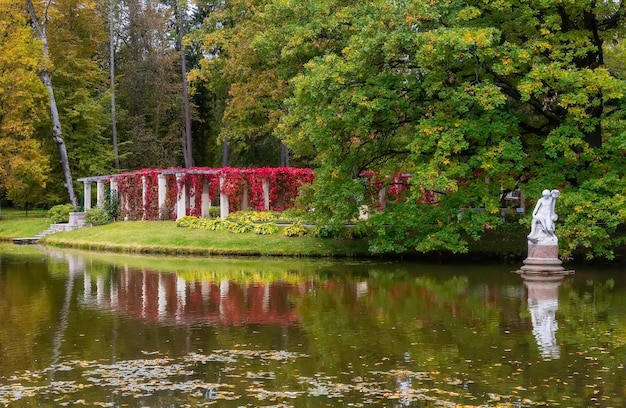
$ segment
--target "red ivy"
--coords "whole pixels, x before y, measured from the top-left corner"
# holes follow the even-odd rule
[[[176,204],[184,185],[191,203],[186,215],[201,215],[202,192],[204,183],[208,183],[210,200],[214,200],[222,193],[228,196],[230,212],[241,209],[244,189],[247,189],[250,208],[261,211],[265,208],[263,189],[264,182],[269,183],[269,208],[278,211],[293,207],[301,185],[313,182],[313,172],[309,169],[285,168],[261,168],[251,169],[229,168],[214,169],[204,168],[193,168],[191,172],[186,169],[168,169],[166,176],[167,188],[165,202],[162,207],[158,209],[158,176],[164,169],[146,169],[114,175],[118,185],[118,196],[120,200],[121,217],[130,220],[176,219]],[[183,173],[183,177],[177,180],[175,173]],[[220,177],[224,177],[224,184],[220,186]],[[144,193],[143,180],[145,176],[146,188]]]

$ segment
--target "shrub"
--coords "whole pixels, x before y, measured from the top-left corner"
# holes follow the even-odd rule
[[[231,223],[233,222],[219,218],[215,218],[217,219],[210,219],[206,224],[206,225],[205,229],[214,231],[227,230],[228,230]]]
[[[228,228],[229,231],[235,233],[245,233],[250,232],[253,230],[254,226],[253,222],[247,219],[240,219],[235,222],[231,222]]]
[[[209,218],[219,218],[221,214],[220,211],[220,207],[218,206],[211,206],[209,209]]]
[[[57,205],[52,207],[48,212],[48,217],[53,224],[58,223],[65,223],[69,222],[69,213],[74,211],[74,207],[70,204],[63,204],[61,205]]]
[[[342,236],[348,239],[362,239],[371,235],[371,227],[364,222],[360,222],[353,226],[345,228],[342,234]]]
[[[177,227],[186,228],[192,228],[192,225],[197,222],[198,218],[193,216],[185,216],[175,221]]]
[[[282,222],[305,222],[309,220],[310,214],[303,210],[292,208],[286,210],[278,215],[278,220]]]
[[[238,211],[228,215],[227,219],[234,221],[241,220],[248,220],[252,222],[266,222],[277,221],[278,217],[277,213],[270,211]]]
[[[328,238],[334,238],[340,236],[344,226],[339,225],[331,224],[324,225],[318,226],[314,229],[313,234],[314,237],[323,238],[327,239]]]
[[[209,227],[212,221],[211,219],[203,217],[199,218],[196,218],[195,220],[190,226],[191,229],[209,229]]]
[[[308,231],[307,230],[301,223],[297,222],[294,223],[288,226],[283,229],[283,235],[289,237],[301,237],[306,235]]]
[[[120,213],[120,202],[116,191],[112,191],[108,188],[105,193],[105,198],[104,211],[108,213],[111,220],[118,220]]]
[[[259,224],[255,226],[253,232],[258,235],[271,235],[277,233],[279,229],[277,225],[273,223],[262,223],[264,224]]]
[[[95,226],[107,224],[113,221],[113,219],[108,212],[103,209],[97,208],[93,208],[86,211],[85,216],[85,221]]]

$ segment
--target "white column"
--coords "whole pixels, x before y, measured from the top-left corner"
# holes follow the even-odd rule
[[[118,185],[118,184],[116,180],[115,179],[111,179],[110,182],[110,200],[117,199],[119,203],[120,196],[119,198]]]
[[[147,179],[145,175],[142,175],[141,182],[142,180],[142,220],[148,219],[147,218],[147,205],[148,207],[147,198],[147,194],[148,190]]]
[[[162,213],[166,201],[167,191],[167,180],[165,174],[158,174],[158,200],[159,216],[161,217],[165,216]]]
[[[104,181],[100,180],[98,181],[97,182],[97,207],[99,208],[103,208],[105,204],[105,188]]]
[[[228,196],[221,192],[223,186],[225,182],[225,177],[221,175],[219,180],[220,186],[220,218],[224,219],[228,216],[229,212],[229,205]]]
[[[269,190],[270,189],[269,180],[265,179],[263,181],[262,187],[263,191],[264,207],[264,211],[268,211],[270,207]]]
[[[185,216],[186,214],[186,207],[187,193],[185,184],[183,182],[183,173],[177,173],[176,176],[177,185],[178,185],[180,189],[178,193],[177,203],[176,208],[177,220]]]
[[[201,206],[201,213],[202,217],[209,217],[209,211],[211,204],[211,199],[209,189],[209,180],[205,178],[206,179],[203,179],[202,187]]]
[[[91,209],[91,182],[85,180],[84,185],[84,211]]]

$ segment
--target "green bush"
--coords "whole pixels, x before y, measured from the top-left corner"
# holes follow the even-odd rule
[[[110,218],[114,221],[118,219],[120,214],[120,202],[116,191],[112,191],[108,188],[105,193],[105,198],[104,211],[108,213]]]
[[[258,235],[271,235],[277,233],[279,229],[277,225],[273,223],[262,223],[264,224],[259,224],[255,226],[253,232]]]
[[[98,208],[93,208],[86,211],[85,216],[85,221],[95,226],[107,224],[113,221],[113,219],[109,213],[106,210]]]
[[[192,224],[193,225],[197,222],[198,218],[193,216],[185,216],[175,221],[177,227],[186,228],[192,228]]]
[[[231,222],[228,228],[229,231],[235,233],[245,233],[250,232],[253,230],[254,226],[253,222],[247,219],[240,219],[235,222]]]
[[[210,219],[206,224],[206,225],[205,229],[214,231],[227,230],[230,228],[231,221],[226,220],[219,218],[215,218],[217,219]]]
[[[341,235],[348,239],[362,239],[367,237],[371,235],[371,227],[364,222],[360,222],[356,224],[357,225],[346,227]]]
[[[196,218],[195,220],[190,226],[191,229],[203,229],[207,230],[211,224],[212,220],[208,218],[202,217],[200,218]]]
[[[303,210],[292,208],[286,210],[278,215],[278,221],[283,222],[300,222],[305,223],[303,222],[309,221],[310,214]]]
[[[268,222],[277,221],[278,217],[277,213],[269,211],[238,211],[228,215],[227,219],[234,221],[241,220],[248,220],[256,223],[261,222]]]
[[[289,237],[300,237],[305,236],[308,232],[306,228],[300,223],[296,222],[288,226],[283,229],[283,235]]]
[[[70,204],[63,204],[61,205],[57,205],[52,207],[48,212],[48,217],[53,224],[58,223],[65,223],[69,222],[69,213],[74,211],[74,207]]]
[[[209,218],[216,218],[220,217],[221,213],[220,212],[220,207],[218,206],[213,206],[209,208]]]
[[[343,231],[343,226],[339,225],[330,224],[318,226],[314,229],[313,234],[314,237],[327,239],[330,238],[334,238],[339,237]]]

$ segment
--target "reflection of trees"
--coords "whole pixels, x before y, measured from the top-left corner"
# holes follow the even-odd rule
[[[611,405],[623,405],[625,372],[615,368],[626,359],[626,300],[624,289],[605,279],[578,282],[579,275],[562,283],[556,319],[560,323],[555,342],[560,348],[560,358],[545,363],[537,350],[526,290],[519,277],[495,279],[469,274],[412,274],[404,270],[391,271],[382,267],[369,275],[364,267],[352,273],[350,267],[299,274],[286,266],[282,273],[277,267],[264,275],[262,263],[238,267],[231,261],[226,269],[189,267],[179,273],[159,272],[112,263],[86,262],[74,285],[69,317],[60,352],[65,359],[135,359],[158,351],[161,355],[178,356],[201,350],[231,349],[238,345],[270,350],[297,350],[312,357],[281,367],[280,385],[294,383],[299,376],[321,372],[331,375],[346,373],[351,378],[361,376],[365,382],[372,371],[390,372],[389,387],[400,393],[405,388],[444,386],[447,391],[470,391],[473,395],[508,394],[518,386],[530,388],[523,392],[535,401],[561,400],[562,395],[572,396],[569,406],[588,406],[603,393],[611,394]],[[0,275],[0,346],[4,359],[1,373],[25,366],[19,358],[31,365],[48,364],[55,328],[64,298],[69,266],[64,260],[48,278],[42,264],[35,272]],[[225,364],[213,361],[202,370],[208,381],[218,381]],[[35,362],[33,356],[46,356],[46,361]]]
[[[52,325],[54,320],[54,295],[50,290],[51,283],[46,278],[45,266],[37,263],[10,263],[5,260],[0,265],[0,355],[2,359],[0,366],[0,375],[4,375],[18,370],[39,368],[46,365],[44,361],[38,361],[38,354],[34,352],[38,343]]]
[[[440,281],[430,278],[421,277],[413,281],[382,282],[368,281],[369,293],[357,300],[354,295],[356,282],[344,281],[327,282],[324,286],[302,298],[297,305],[302,327],[316,339],[318,358],[325,361],[328,367],[343,369],[354,357],[341,352],[347,347],[375,362],[390,357],[396,361],[405,361],[408,354],[412,360],[427,366],[432,362],[432,368],[448,361],[453,362],[484,354],[484,350],[479,348],[491,343],[495,336],[501,336],[498,301],[490,298],[489,289],[483,286],[471,289],[465,277]]]

